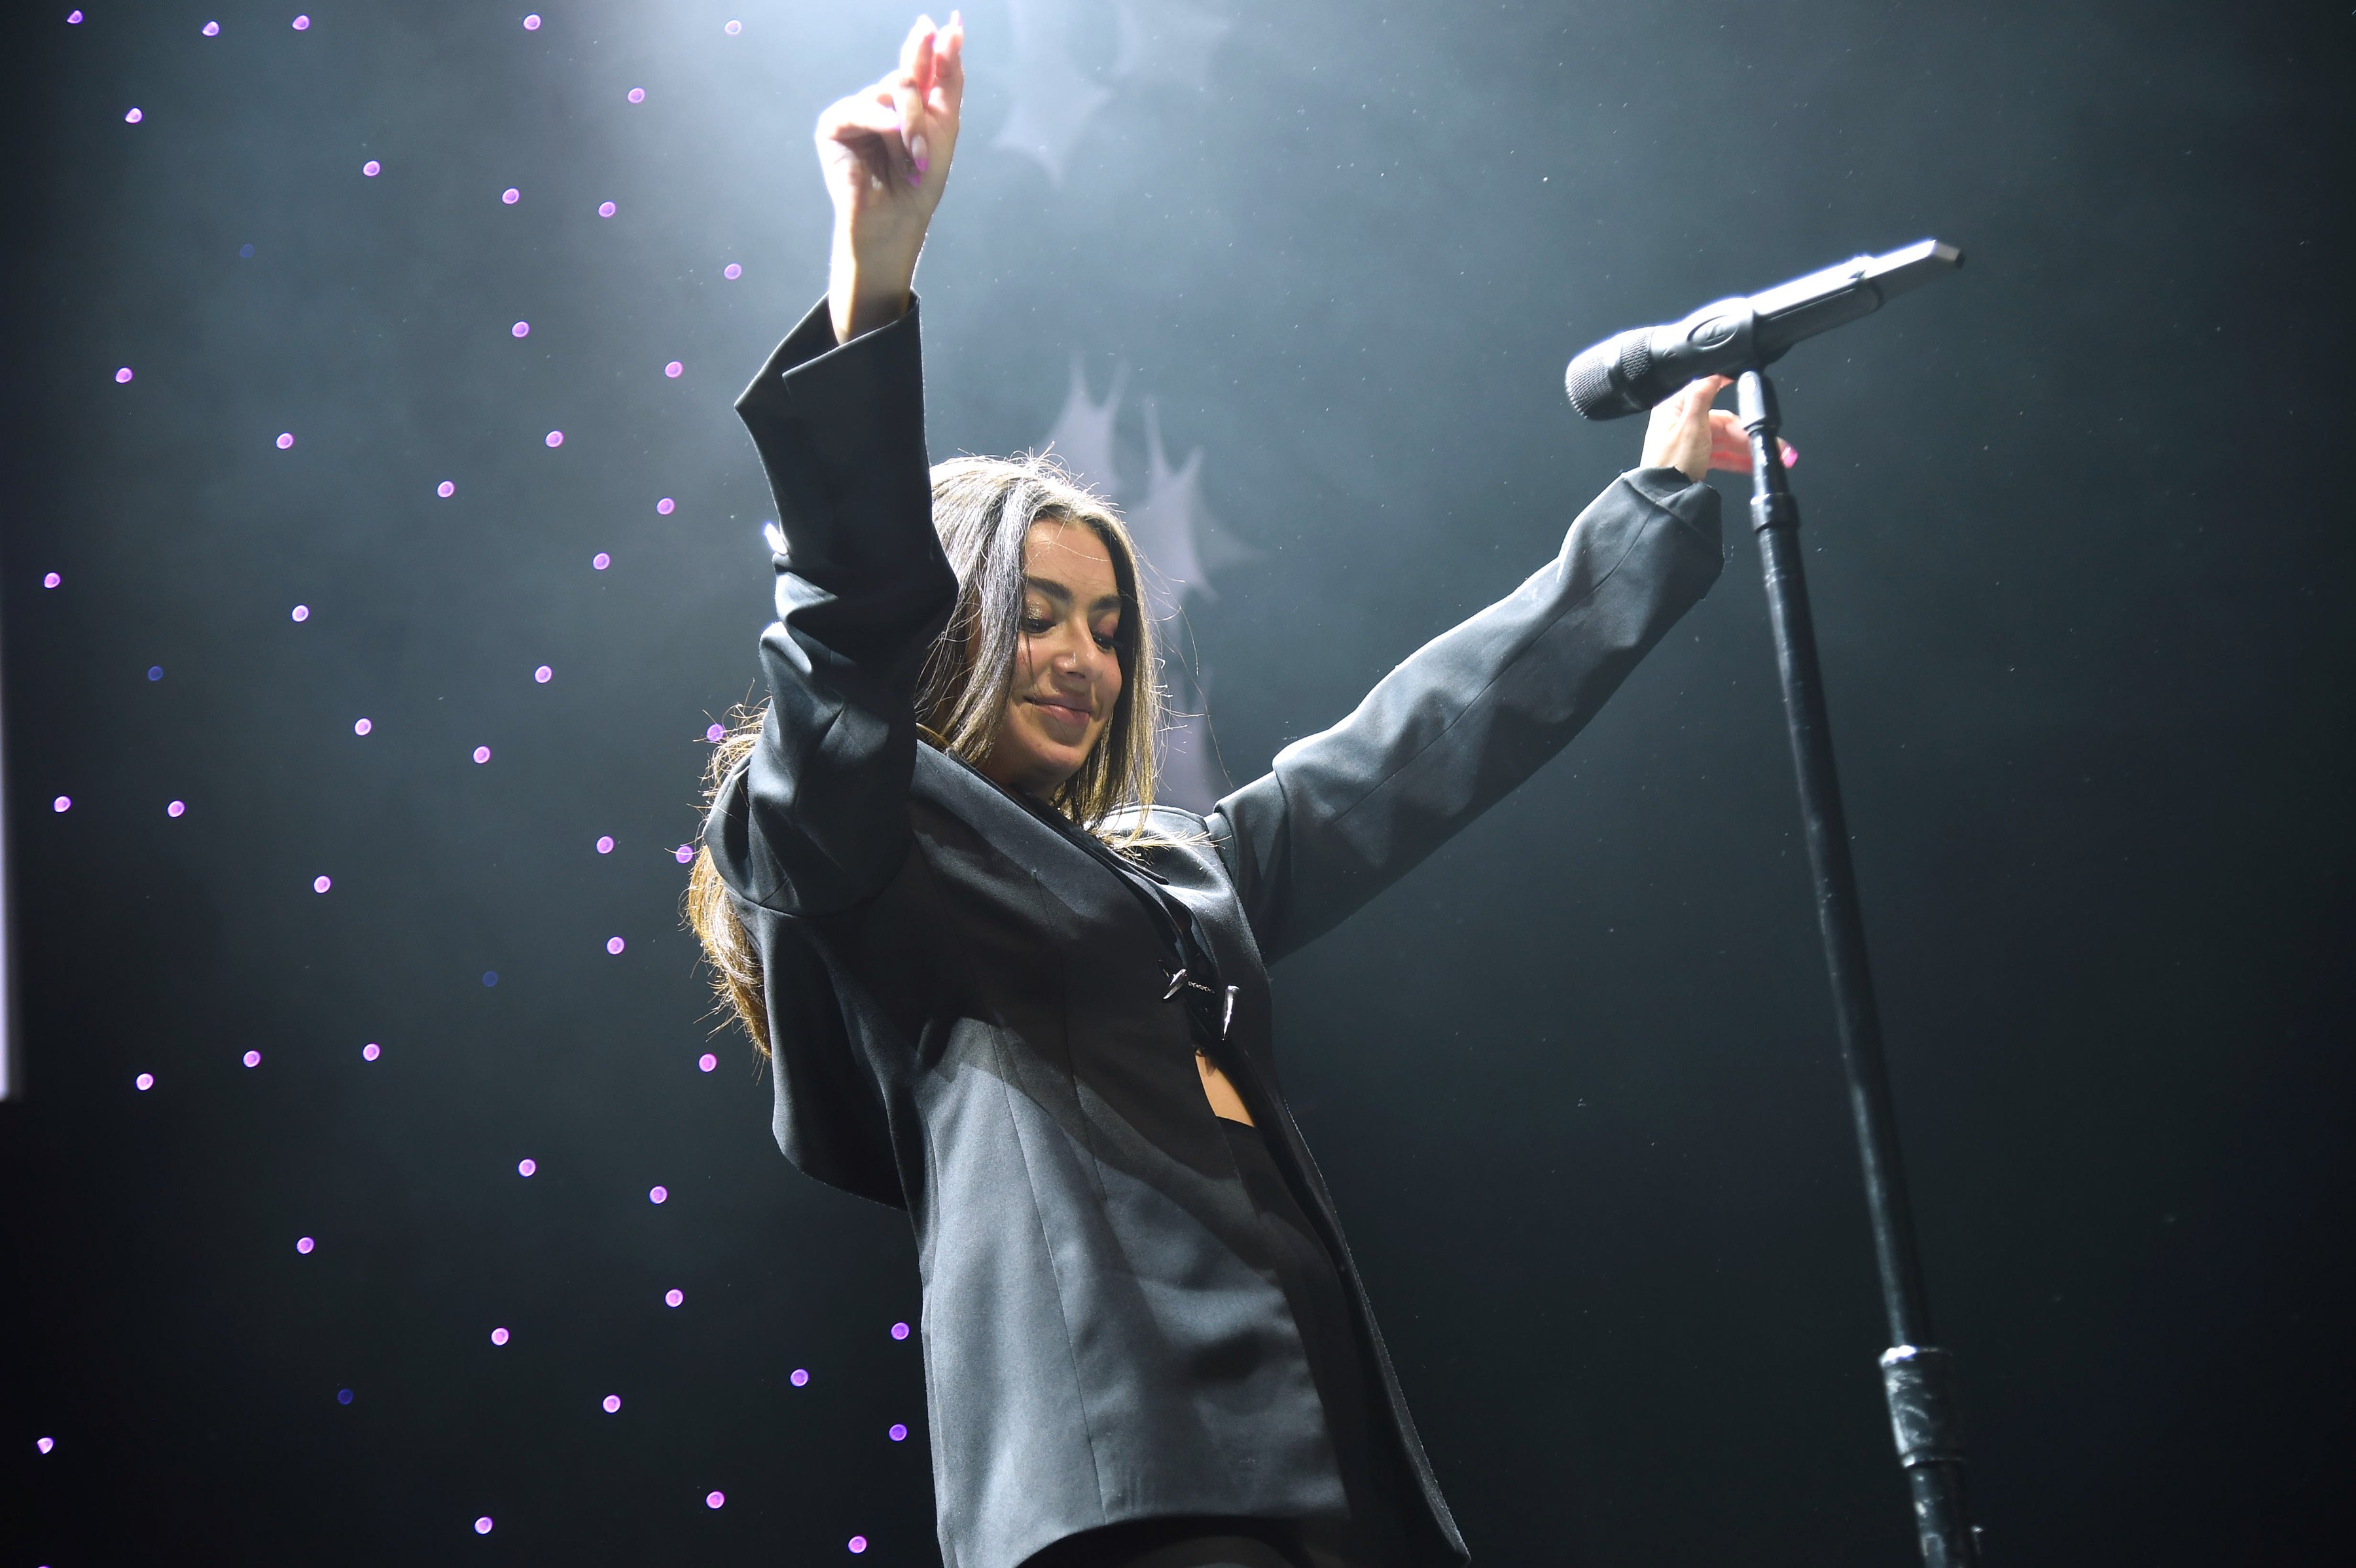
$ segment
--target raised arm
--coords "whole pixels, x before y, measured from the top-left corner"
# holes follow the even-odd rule
[[[1711,467],[1748,469],[1747,451],[1730,416],[1708,408],[1723,379],[1698,382],[1661,405],[1647,433],[1643,466],[1621,477],[1574,521],[1558,556],[1506,597],[1425,645],[1386,677],[1340,725],[1284,747],[1268,773],[1219,802],[1208,822],[1266,959],[1272,962],[1333,928],[1537,770],[1589,721],[1647,650],[1707,590],[1720,571],[1719,497],[1700,480]]]
[[[740,896],[785,913],[817,914],[850,906],[881,889],[906,851],[905,798],[915,759],[914,690],[926,652],[953,605],[957,585],[933,531],[914,268],[953,152],[961,85],[961,30],[918,23],[892,76],[828,108],[817,134],[837,219],[829,296],[789,334],[736,403],[766,469],[787,548],[775,557],[776,620],[762,637],[761,661],[772,701],[756,748],[714,800],[705,835],[720,875]]]

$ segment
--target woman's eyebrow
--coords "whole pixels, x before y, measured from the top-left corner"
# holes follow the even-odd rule
[[[1075,596],[1066,585],[1050,579],[1026,575],[1024,580],[1027,587],[1065,605],[1072,603]],[[1118,593],[1101,596],[1089,607],[1093,615],[1121,608],[1121,600]]]

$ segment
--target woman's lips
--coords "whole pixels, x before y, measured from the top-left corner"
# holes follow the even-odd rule
[[[1051,730],[1068,739],[1076,739],[1085,732],[1093,716],[1087,708],[1050,699],[1033,697],[1028,700],[1039,709]]]

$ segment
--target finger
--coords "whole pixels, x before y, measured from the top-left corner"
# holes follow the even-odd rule
[[[1711,423],[1711,401],[1724,383],[1723,378],[1705,377],[1690,382],[1683,391],[1684,402],[1680,410],[1681,420],[1687,429],[1697,434]]]
[[[821,116],[815,134],[821,147],[832,145],[857,160],[870,179],[880,182],[895,178],[902,163],[897,113],[887,95],[870,91],[833,103]]]
[[[822,138],[848,142],[881,136],[897,138],[899,127],[897,106],[888,91],[858,93],[830,105],[820,116],[818,133]]]
[[[1749,473],[1752,467],[1749,437],[1733,414],[1724,411],[1712,410],[1710,415],[1709,468],[1738,473]]]
[[[926,30],[918,42],[916,57],[908,75],[915,100],[915,111],[908,120],[909,137],[907,141],[910,161],[918,182],[930,166],[927,107],[936,81],[937,65],[937,33],[926,20]]]
[[[959,14],[953,10],[949,22],[942,30],[937,44],[937,77],[927,105],[937,113],[947,115],[953,126],[959,113],[965,84],[962,59],[964,27]]]
[[[912,187],[921,183],[920,161],[928,163],[928,148],[918,145],[924,140],[925,92],[936,28],[928,16],[920,16],[904,41],[898,70],[889,83],[897,112],[905,181]]]
[[[929,119],[936,120],[933,130],[942,130],[942,123],[948,123],[948,136],[957,136],[957,113],[966,101],[966,26],[954,12],[949,12],[949,22],[933,39],[933,86],[923,102]]]

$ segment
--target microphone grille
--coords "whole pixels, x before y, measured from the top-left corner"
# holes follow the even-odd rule
[[[1601,344],[1582,352],[1570,362],[1566,373],[1566,389],[1570,402],[1581,415],[1590,419],[1611,418],[1622,411],[1612,405],[1616,401],[1612,381],[1613,357],[1609,351],[1611,344]]]
[[[1571,361],[1566,372],[1566,392],[1578,413],[1590,420],[1609,420],[1641,411],[1644,405],[1636,401],[1627,388],[1654,368],[1647,330],[1638,329],[1589,347]]]

